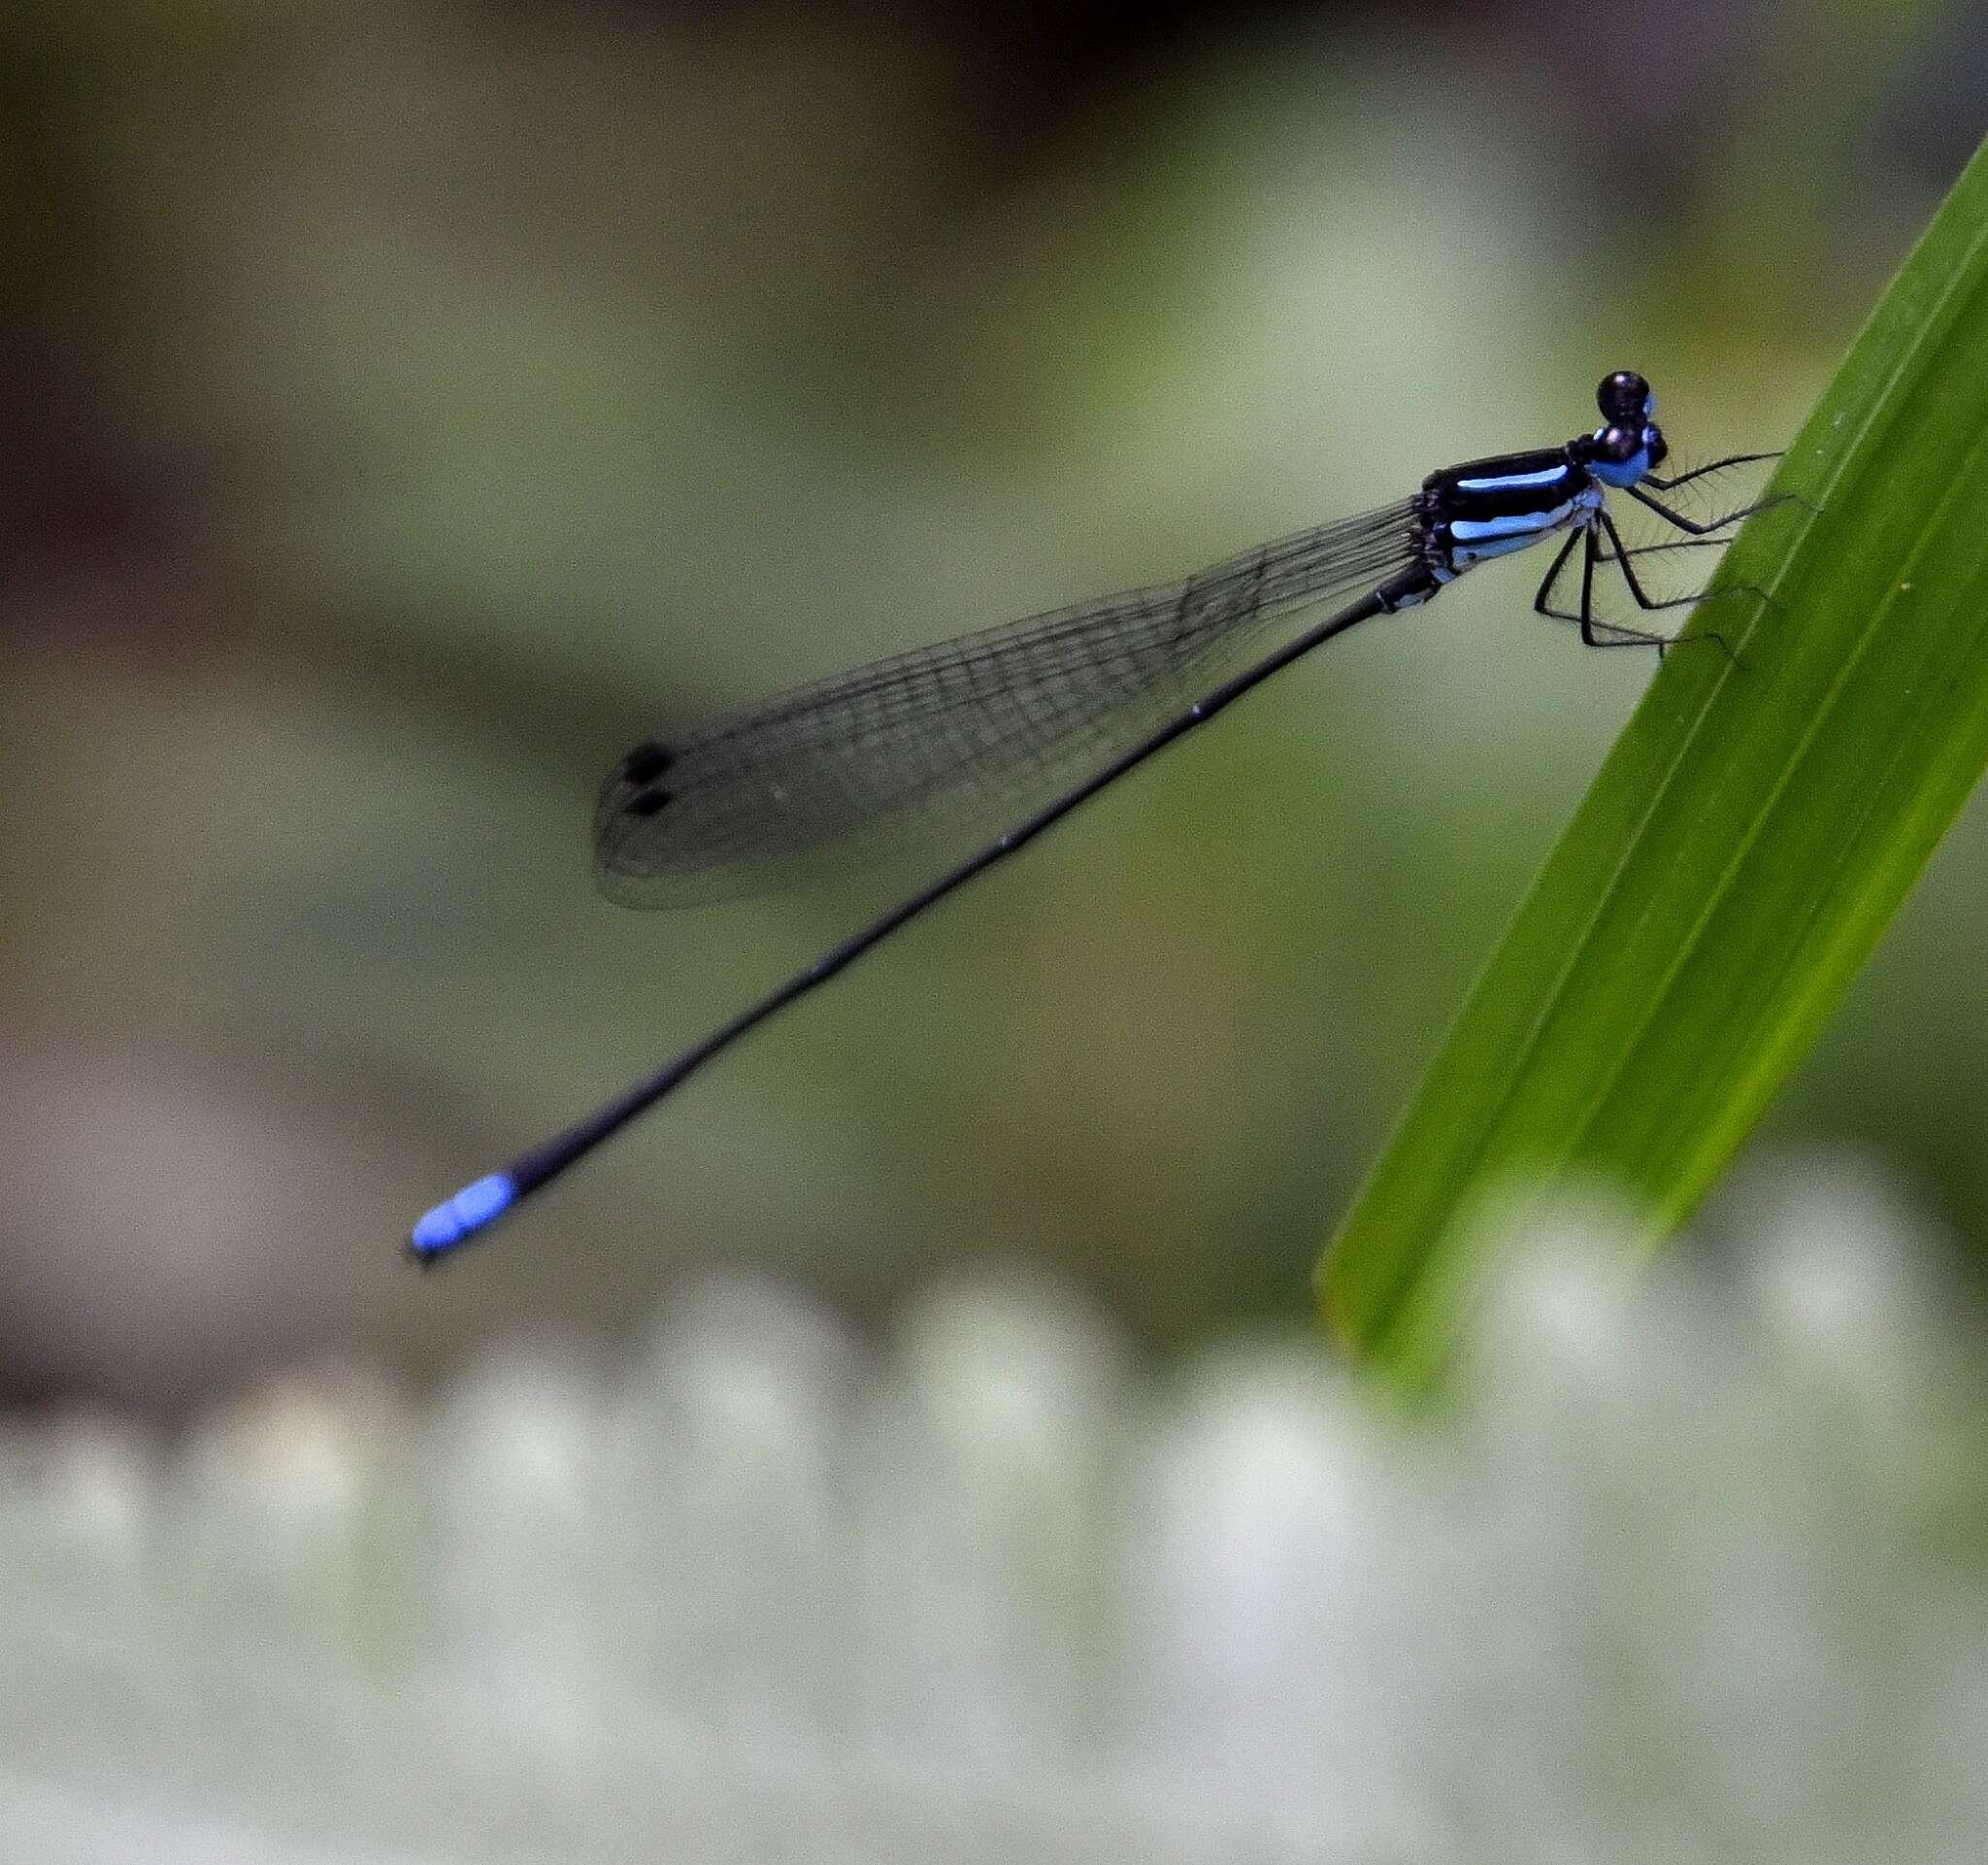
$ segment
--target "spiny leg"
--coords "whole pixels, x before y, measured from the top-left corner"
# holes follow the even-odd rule
[[[1660,654],[1675,638],[1610,621],[1598,624],[1608,631],[1607,637],[1598,633],[1593,609],[1594,569],[1598,563],[1616,563],[1624,568],[1624,576],[1640,607],[1651,609],[1683,606],[1698,600],[1695,595],[1673,603],[1654,602],[1635,583],[1623,558],[1674,548],[1708,548],[1721,540],[1682,540],[1678,545],[1647,547],[1640,551],[1625,551],[1618,534],[1610,524],[1606,532],[1613,550],[1602,549],[1600,526],[1590,524],[1570,535],[1554,558],[1535,597],[1534,609],[1542,616],[1577,624],[1584,644],[1596,648],[1654,647]],[[1578,611],[1562,610],[1553,605],[1553,594],[1576,542],[1583,546],[1581,599]],[[1713,639],[1726,646],[1714,633],[1689,639]]]
[[[1536,592],[1533,605],[1536,613],[1548,617],[1567,620],[1578,620],[1577,616],[1568,615],[1551,607],[1553,592],[1571,553],[1582,537],[1580,530],[1571,530],[1555,554]]]
[[[1534,605],[1536,612],[1547,617],[1574,623],[1580,627],[1583,643],[1595,647],[1641,644],[1600,641],[1594,637],[1592,608],[1594,568],[1599,556],[1593,526],[1585,525],[1571,533],[1556,555],[1536,594]],[[1582,547],[1582,565],[1580,606],[1577,611],[1568,611],[1553,606],[1552,598],[1570,555],[1577,544]]]
[[[1606,510],[1596,513],[1596,524],[1612,546],[1612,555],[1605,559],[1615,563],[1633,599],[1645,614],[1693,606],[1706,600],[1734,594],[1753,594],[1768,602],[1767,592],[1757,584],[1733,584],[1715,591],[1699,591],[1684,596],[1660,600],[1651,598],[1641,584],[1632,565],[1632,558],[1658,550],[1717,544],[1722,540],[1693,539],[1669,547],[1649,547],[1643,551],[1631,551],[1625,547],[1611,516]],[[1651,641],[1665,647],[1682,640],[1703,640],[1716,643],[1737,666],[1739,658],[1721,633],[1707,629],[1693,637],[1656,635],[1608,623],[1633,640]]]
[[[1660,490],[1669,491],[1718,472],[1742,465],[1781,458],[1780,450],[1735,454],[1668,478],[1650,474],[1645,476],[1643,483]]]
[[[1682,550],[1705,549],[1724,549],[1732,540],[1719,537],[1680,539],[1660,544],[1630,548],[1625,554],[1630,559],[1637,559]],[[1599,553],[1599,562],[1613,563],[1619,560],[1613,550],[1604,549]]]
[[[1594,573],[1597,562],[1613,560],[1601,553],[1594,525],[1585,525],[1571,534],[1554,558],[1534,599],[1537,614],[1577,624],[1584,644],[1595,649],[1654,646],[1661,651],[1669,638],[1612,623],[1603,623],[1612,637],[1605,639],[1597,634],[1593,607]],[[1577,543],[1582,546],[1582,574],[1579,611],[1571,612],[1553,607],[1552,597],[1570,554]]]
[[[1608,639],[1597,634],[1593,606],[1594,570],[1597,563],[1617,564],[1637,605],[1647,612],[1693,605],[1703,598],[1701,593],[1663,602],[1650,597],[1636,579],[1629,561],[1674,550],[1723,548],[1728,539],[1701,537],[1632,549],[1626,548],[1612,521],[1603,513],[1599,522],[1571,533],[1557,551],[1537,591],[1533,604],[1536,614],[1577,624],[1584,644],[1596,648],[1655,647],[1660,654],[1678,638],[1606,621]],[[1581,599],[1577,612],[1555,607],[1554,595],[1575,545],[1583,546]],[[1731,647],[1713,630],[1687,639],[1714,641],[1733,658]],[[1608,549],[1599,541],[1606,534]]]
[[[1688,595],[1661,600],[1651,598],[1642,586],[1632,565],[1634,557],[1664,547],[1649,547],[1645,551],[1632,551],[1625,547],[1612,518],[1606,510],[1596,513],[1596,526],[1607,535],[1613,552],[1603,560],[1614,562],[1619,569],[1624,583],[1640,608],[1648,613],[1691,606],[1708,598],[1706,591],[1699,591]],[[1749,593],[1766,599],[1766,591],[1756,584],[1732,584],[1721,590],[1708,592],[1714,598],[1727,594]],[[1691,544],[1715,543],[1719,540],[1690,540]]]
[[[1819,511],[1818,507],[1799,493],[1783,491],[1757,500],[1715,518],[1702,522],[1690,518],[1647,493],[1640,484],[1626,487],[1628,494],[1675,527],[1697,537],[1707,536],[1755,515],[1790,502],[1804,505],[1812,513]]]
[[[1619,648],[1655,647],[1660,659],[1673,638],[1613,622],[1600,624],[1610,632],[1606,639],[1598,635],[1592,607],[1594,567],[1605,560],[1616,562],[1641,608],[1657,607],[1645,600],[1627,565],[1625,547],[1604,511],[1596,513],[1596,520],[1584,528],[1585,544],[1580,616],[1576,616],[1584,644],[1594,648]],[[1605,531],[1613,549],[1612,556],[1604,553],[1600,540]]]

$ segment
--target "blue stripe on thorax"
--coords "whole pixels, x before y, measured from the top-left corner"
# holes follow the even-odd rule
[[[1461,543],[1472,543],[1480,540],[1541,535],[1565,523],[1583,501],[1577,497],[1553,507],[1510,514],[1492,518],[1479,520],[1452,518],[1448,527],[1452,538]]]
[[[1568,526],[1585,524],[1604,500],[1603,488],[1590,482],[1572,497],[1551,508],[1509,514],[1483,520],[1451,518],[1445,523],[1449,541],[1449,567],[1457,573],[1491,558],[1516,552]]]
[[[1536,544],[1545,533],[1541,531],[1530,531],[1471,545],[1459,545],[1451,550],[1451,563],[1454,570],[1459,572],[1486,560],[1522,550]]]
[[[1566,479],[1569,468],[1563,463],[1540,471],[1491,477],[1460,479],[1454,482],[1457,489],[1470,492],[1494,492],[1503,490],[1549,486]]]

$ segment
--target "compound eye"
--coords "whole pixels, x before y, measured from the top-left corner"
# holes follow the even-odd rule
[[[1644,426],[1641,445],[1647,450],[1649,466],[1653,468],[1663,462],[1668,457],[1668,446],[1659,428],[1654,423]]]
[[[1610,425],[1598,437],[1597,450],[1600,457],[1610,462],[1626,462],[1636,456],[1644,444],[1641,433],[1626,427]]]
[[[1651,399],[1648,383],[1638,373],[1627,371],[1617,371],[1605,378],[1599,386],[1597,398],[1600,411],[1610,423],[1640,419],[1647,414]]]

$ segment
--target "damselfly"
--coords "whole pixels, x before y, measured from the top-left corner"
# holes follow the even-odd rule
[[[1375,511],[1273,542],[1173,583],[1143,588],[989,629],[803,686],[684,736],[638,745],[606,779],[593,821],[596,875],[609,896],[633,905],[672,906],[744,890],[777,870],[898,828],[934,808],[1008,813],[1011,827],[594,1114],[427,1212],[410,1235],[415,1256],[433,1261],[555,1178],[740,1039],[1141,763],[1328,639],[1371,618],[1423,604],[1474,565],[1561,538],[1533,604],[1539,614],[1576,623],[1587,645],[1665,647],[1673,637],[1595,616],[1596,571],[1610,566],[1641,612],[1684,607],[1700,598],[1653,599],[1636,570],[1638,558],[1715,543],[1755,505],[1700,523],[1655,495],[1769,454],[1739,454],[1668,479],[1657,473],[1669,454],[1643,377],[1617,371],[1598,386],[1602,425],[1557,448],[1482,459],[1432,473],[1414,495]],[[1609,489],[1624,491],[1688,538],[1637,550],[1626,547],[1605,501]],[[1247,659],[1273,621],[1356,589],[1353,601],[1256,659]],[[1578,551],[1578,602],[1560,595]]]

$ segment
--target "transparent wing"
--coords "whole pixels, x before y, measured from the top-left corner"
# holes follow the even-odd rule
[[[1413,557],[1412,507],[1406,502],[1270,543],[1176,583],[1130,591],[980,631],[799,687],[681,737],[640,745],[607,778],[593,823],[597,879],[610,896],[635,906],[676,906],[750,891],[825,856],[865,852],[862,845],[932,813],[975,818],[1022,814],[1083,767],[1095,769],[1202,695],[1274,620],[1333,594],[1375,585]]]

